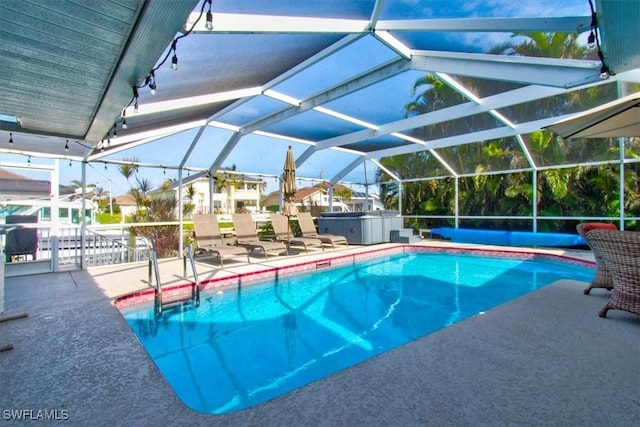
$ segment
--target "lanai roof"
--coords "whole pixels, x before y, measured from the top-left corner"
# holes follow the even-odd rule
[[[429,150],[454,174],[441,150],[461,144],[523,135],[546,126],[577,110],[566,110],[553,117],[518,117],[517,105],[597,85],[640,81],[639,25],[640,1],[595,0],[595,21],[588,0],[520,2],[452,0],[322,0],[301,2],[294,0],[213,0],[211,4],[212,30],[205,28],[209,1],[109,0],[90,2],[83,0],[0,0],[0,94],[0,151],[28,155],[43,155],[80,161],[119,163],[136,156],[141,164],[176,170],[213,171],[234,162],[240,171],[260,176],[280,175],[287,145],[294,145],[298,175],[339,181],[350,178],[370,182],[379,157]],[[566,32],[579,34],[584,42],[596,23],[603,60],[580,60],[488,54],[490,48],[512,39],[511,34],[525,32]],[[406,116],[403,107],[413,100],[412,85],[427,73],[434,73],[466,100],[426,114]],[[493,124],[483,129],[426,140],[416,137],[416,129],[461,118],[491,115]],[[489,93],[475,93],[463,83],[463,78],[502,83]],[[600,79],[604,64],[616,75]],[[611,99],[596,99],[592,103],[603,103]],[[170,66],[175,55],[177,71]]]

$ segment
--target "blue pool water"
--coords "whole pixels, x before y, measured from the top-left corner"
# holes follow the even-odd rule
[[[123,314],[149,354],[182,401],[195,410],[207,413],[224,413],[243,409],[268,400],[333,373],[527,293],[562,278],[591,281],[594,275],[593,269],[544,259],[532,260],[448,254],[412,253],[375,259],[346,267],[281,279],[272,282],[203,292],[199,308],[186,305],[165,311],[161,317],[155,318],[152,304],[122,310]]]

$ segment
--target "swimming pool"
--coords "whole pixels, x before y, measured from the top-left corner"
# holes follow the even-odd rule
[[[184,305],[155,317],[152,303],[122,309],[124,316],[170,385],[185,404],[198,411],[208,413],[227,413],[249,407],[268,400],[503,303],[562,278],[591,281],[594,274],[593,269],[548,259],[541,259],[529,256],[505,258],[447,253],[408,253],[381,257],[338,268],[277,279],[270,282],[208,290],[202,293],[199,308]]]

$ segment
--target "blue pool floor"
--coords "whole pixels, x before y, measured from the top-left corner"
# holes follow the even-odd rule
[[[605,320],[596,315],[608,298],[608,291],[596,290],[589,297],[582,294],[585,283],[566,281],[558,282],[489,311],[257,407],[233,414],[209,416],[196,413],[182,405],[172,392],[111,301],[126,277],[146,277],[146,265],[138,270],[57,273],[6,279],[4,315],[28,312],[29,318],[0,322],[0,345],[11,343],[15,349],[0,353],[0,409],[67,410],[70,418],[66,425],[276,425],[283,426],[316,425],[583,425],[633,425],[640,416],[637,387],[640,382],[640,316],[613,310]],[[25,425],[2,420],[1,425]]]

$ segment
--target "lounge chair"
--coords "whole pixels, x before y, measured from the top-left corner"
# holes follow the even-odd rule
[[[283,242],[267,241],[259,240],[251,214],[232,214],[232,218],[237,238],[237,245],[245,247],[251,250],[260,249],[266,258],[268,258],[267,253],[271,251],[276,251],[281,252],[286,251],[286,247]]]
[[[329,234],[318,234],[314,223],[310,213],[308,212],[299,212],[297,216],[298,221],[301,231],[303,237],[316,238],[327,244],[330,244],[334,250],[336,244],[343,244],[348,246],[348,241],[346,237]]]
[[[596,262],[596,276],[592,282],[583,292],[584,294],[588,295],[593,288],[603,288],[609,290],[613,290],[613,281],[607,270],[605,265],[598,252],[592,249],[593,251]],[[586,235],[587,232],[596,229],[600,229],[617,230],[617,228],[614,224],[604,223],[581,223],[576,226],[577,231],[589,245],[589,241]]]
[[[594,229],[586,232],[586,238],[595,253],[598,253],[613,281],[613,290],[610,299],[599,313],[599,317],[606,317],[608,309],[616,309],[623,310],[633,313],[640,314],[640,232],[599,229]]]
[[[307,253],[309,247],[319,247],[324,251],[323,243],[319,238],[299,237],[294,237],[290,229],[287,218],[283,215],[275,213],[271,213],[270,216],[276,240],[284,242],[289,246],[302,246]]]
[[[197,214],[193,216],[195,236],[197,245],[193,252],[197,256],[201,254],[214,254],[218,259],[222,268],[223,266],[223,259],[228,258],[236,258],[240,256],[246,256],[248,262],[250,262],[248,248],[237,246],[225,245],[222,239],[216,215],[206,214]]]

